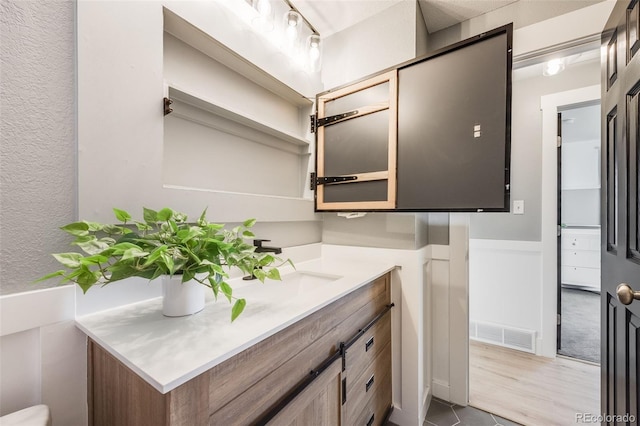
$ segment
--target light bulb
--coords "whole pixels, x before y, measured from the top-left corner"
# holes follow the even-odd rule
[[[313,34],[308,37],[307,42],[307,49],[309,71],[316,72],[320,71],[321,61],[321,43],[320,36],[316,34]]]
[[[317,60],[320,56],[320,51],[318,47],[319,46],[311,46],[309,50],[309,56],[312,61],[313,61]]]
[[[565,66],[564,59],[554,59],[545,63],[543,73],[544,76],[552,76],[557,74],[564,70]]]
[[[285,24],[285,29],[286,37],[292,41],[298,38],[298,31],[302,19],[300,14],[292,10],[291,10],[286,13],[284,18]]]
[[[260,31],[265,32],[270,32],[274,29],[273,16],[273,9],[270,0],[252,0],[253,7],[258,13],[256,17],[252,20],[252,24]]]
[[[256,8],[258,12],[261,16],[267,16],[271,14],[271,10],[272,10],[271,4],[269,0],[258,0],[257,3]]]

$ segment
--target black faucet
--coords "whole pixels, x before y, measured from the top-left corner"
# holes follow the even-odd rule
[[[268,239],[254,239],[253,245],[256,247],[255,252],[258,253],[266,253],[270,252],[271,253],[278,254],[282,253],[282,249],[278,247],[271,247],[263,246],[262,243],[272,241]],[[243,280],[253,280],[257,278],[252,274],[247,276],[243,277]]]
[[[265,242],[269,242],[272,240],[266,239],[254,239],[253,245],[256,247],[255,252],[258,253],[262,253],[271,252],[275,254],[279,254],[282,253],[282,249],[278,247],[271,247],[263,246],[262,243]]]

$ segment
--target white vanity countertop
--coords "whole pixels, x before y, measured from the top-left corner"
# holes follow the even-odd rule
[[[296,263],[297,272],[313,272],[341,277],[333,281],[303,288],[297,285],[268,280],[263,283],[238,279],[229,281],[234,290],[234,296],[247,298],[246,309],[234,322],[230,323],[231,305],[222,294],[216,302],[210,293],[203,311],[187,317],[171,318],[162,315],[162,299],[158,298],[76,318],[76,325],[91,338],[162,393],[166,393],[233,356],[393,269],[395,264],[320,259]],[[283,276],[295,272],[289,267],[280,268]]]

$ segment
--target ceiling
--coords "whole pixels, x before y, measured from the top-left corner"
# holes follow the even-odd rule
[[[381,12],[388,8],[406,0],[291,0],[296,7],[317,30],[324,37],[331,35]],[[432,33],[507,5],[518,0],[418,0],[428,31]]]

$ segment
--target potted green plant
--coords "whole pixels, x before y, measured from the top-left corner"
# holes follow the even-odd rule
[[[121,225],[81,221],[69,224],[60,228],[75,237],[71,244],[77,246],[83,253],[75,252],[52,254],[66,268],[44,276],[36,281],[62,277],[61,283],[74,282],[86,293],[94,284],[102,285],[132,277],[140,277],[152,280],[159,279],[163,281],[163,313],[168,316],[190,315],[204,308],[204,288],[209,287],[216,299],[221,293],[233,304],[231,315],[232,322],[241,314],[246,304],[246,300],[234,297],[231,286],[226,282],[230,268],[237,268],[246,274],[253,276],[262,282],[266,279],[280,280],[279,267],[291,260],[282,261],[271,253],[259,253],[246,240],[255,237],[250,228],[256,223],[255,219],[248,219],[241,225],[227,231],[222,224],[210,223],[206,218],[206,209],[195,223],[189,223],[186,216],[167,207],[157,211],[143,207],[143,221],[134,221],[128,212],[114,207],[114,215]]]

